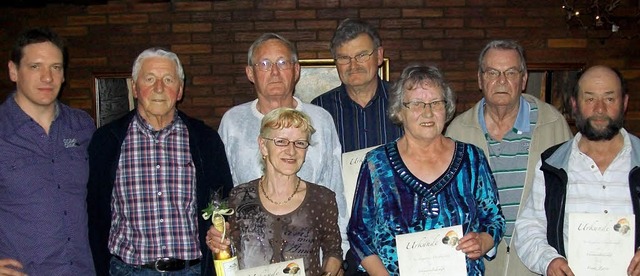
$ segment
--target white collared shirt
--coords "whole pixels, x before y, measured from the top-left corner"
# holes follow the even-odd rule
[[[580,151],[577,145],[582,136],[579,132],[573,140],[567,174],[568,178],[565,213],[565,218],[563,224],[564,229],[568,229],[568,218],[567,213],[632,214],[633,212],[628,180],[631,167],[631,146],[629,136],[625,129],[619,130],[623,136],[624,142],[623,146],[604,173],[601,172],[593,159]],[[536,166],[534,180],[530,196],[516,223],[517,238],[515,243],[519,257],[532,271],[541,274],[546,274],[548,266],[553,259],[562,257],[555,249],[548,244],[547,235],[547,223],[544,204],[545,198],[545,185],[544,174],[540,169],[542,164],[539,160]],[[564,246],[568,245],[568,231],[563,231]]]

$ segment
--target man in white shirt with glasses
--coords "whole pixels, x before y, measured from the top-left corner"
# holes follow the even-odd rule
[[[260,123],[265,114],[276,108],[283,107],[294,108],[308,114],[317,133],[312,136],[304,164],[298,174],[302,179],[327,187],[335,193],[339,212],[338,221],[342,238],[342,246],[345,253],[348,248],[348,243],[346,235],[346,203],[341,172],[341,146],[330,114],[320,107],[305,103],[293,96],[295,87],[300,75],[300,68],[295,45],[285,38],[275,33],[264,33],[250,47],[248,53],[248,63],[245,70],[248,79],[253,83],[257,96],[255,100],[233,107],[224,114],[219,127],[219,133],[224,143],[235,186],[259,178],[262,174],[262,167],[259,161],[261,157],[257,141],[260,129]]]

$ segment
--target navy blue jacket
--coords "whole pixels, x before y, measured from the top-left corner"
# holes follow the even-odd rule
[[[93,136],[88,148],[90,171],[87,201],[89,232],[89,239],[97,275],[109,275],[109,263],[111,256],[108,247],[108,241],[111,224],[111,210],[110,205],[112,192],[119,160],[121,146],[127,134],[127,130],[137,111],[134,110],[121,118],[98,129]],[[178,115],[186,125],[189,132],[189,142],[191,154],[196,168],[197,211],[203,210],[209,203],[211,192],[221,190],[222,196],[226,198],[233,186],[229,167],[221,138],[217,132],[199,120],[190,117],[178,110]],[[198,215],[198,230],[201,250],[203,257],[201,263],[202,275],[213,275],[213,258],[205,240],[207,231],[212,223]]]

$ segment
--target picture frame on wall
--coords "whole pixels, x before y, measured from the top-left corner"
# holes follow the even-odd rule
[[[575,121],[572,114],[572,110],[569,102],[571,94],[577,82],[579,73],[583,70],[585,65],[581,63],[527,63],[528,75],[526,93],[536,96],[542,100],[554,106],[559,112],[563,114],[569,125],[573,129],[575,125]]]
[[[304,102],[308,103],[316,97],[342,84],[341,83],[337,72],[335,63],[333,59],[300,59],[299,63],[301,67],[300,79],[296,85],[294,95]],[[389,81],[389,59],[385,57],[382,64],[379,68],[378,75],[384,80]]]
[[[92,89],[93,87],[93,106],[96,126],[100,127],[110,122],[123,116],[135,108],[135,100],[133,94],[131,73],[98,73],[93,75]]]

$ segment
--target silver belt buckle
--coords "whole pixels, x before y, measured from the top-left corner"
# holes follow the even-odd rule
[[[172,258],[166,257],[160,257],[159,259],[158,257],[154,263],[154,266],[155,270],[162,273],[168,271],[162,270],[158,267],[159,262],[164,261],[168,261]]]

